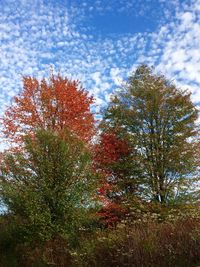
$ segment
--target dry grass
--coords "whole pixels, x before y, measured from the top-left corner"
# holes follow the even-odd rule
[[[180,220],[175,223],[155,223],[157,222],[142,224],[136,224],[127,226],[119,225],[119,229],[110,231],[105,236],[105,233],[99,234],[98,238],[93,246],[86,245],[87,249],[83,250],[81,255],[82,259],[82,266],[101,267],[112,267],[117,266],[121,267],[125,266],[146,267],[158,267],[156,266],[165,267],[187,267],[198,266],[200,263],[200,221],[193,219],[189,219],[185,220]]]

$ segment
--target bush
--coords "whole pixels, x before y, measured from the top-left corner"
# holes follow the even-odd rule
[[[119,224],[117,230],[107,230],[103,232],[98,232],[91,241],[83,244],[83,248],[79,255],[78,266],[105,267],[119,266],[152,267],[156,266],[169,267],[173,266],[182,267],[188,267],[197,266],[200,262],[200,221],[197,219],[188,219],[180,220],[173,222],[164,222],[160,223],[156,222],[140,223],[131,225]]]

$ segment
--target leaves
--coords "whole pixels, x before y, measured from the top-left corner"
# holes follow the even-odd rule
[[[104,119],[102,126],[105,132],[116,131],[121,140],[129,140],[129,144],[133,152],[131,156],[134,156],[135,164],[138,168],[131,166],[132,170],[130,178],[135,175],[140,181],[140,189],[144,197],[157,199],[159,201],[165,201],[173,196],[175,188],[179,190],[179,186],[186,176],[192,174],[196,169],[197,163],[195,159],[197,155],[197,145],[193,141],[198,133],[195,122],[198,117],[198,113],[197,109],[190,99],[191,94],[186,91],[178,89],[163,76],[154,74],[152,69],[142,65],[130,77],[126,87],[114,97],[104,114]]]
[[[65,132],[65,136],[60,137],[55,133],[43,131],[38,131],[34,139],[27,137],[25,143],[25,151],[14,153],[7,155],[4,162],[1,166],[1,194],[5,204],[8,208],[9,213],[13,214],[15,219],[23,230],[24,237],[28,242],[31,240],[47,240],[57,235],[73,235],[86,217],[89,218],[89,210],[88,206],[93,202],[93,197],[95,190],[96,177],[91,167],[89,151],[80,140],[75,137],[69,132]]]
[[[63,130],[68,129],[78,136],[82,140],[88,142],[94,134],[94,117],[90,110],[90,107],[93,103],[93,97],[89,96],[87,92],[82,87],[79,81],[73,81],[66,78],[62,78],[59,73],[58,75],[51,74],[48,80],[46,79],[39,80],[32,77],[23,77],[23,90],[19,95],[15,97],[12,106],[8,107],[2,120],[3,122],[4,128],[3,132],[7,138],[13,143],[21,143],[23,140],[23,136],[28,134],[32,136],[35,130],[40,129],[56,131],[61,133]]]

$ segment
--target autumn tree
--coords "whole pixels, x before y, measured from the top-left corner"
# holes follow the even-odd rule
[[[40,130],[36,134],[34,140],[28,136],[25,139],[25,149],[21,152],[14,152],[6,154],[1,164],[1,172],[0,181],[1,197],[5,206],[7,207],[7,212],[11,217],[13,222],[17,228],[19,235],[19,241],[24,242],[41,242],[61,236],[72,242],[78,235],[79,228],[85,224],[90,218],[90,206],[95,204],[94,197],[96,186],[96,176],[91,166],[91,158],[88,149],[79,139],[70,132],[65,131],[62,138],[54,132]]]
[[[195,122],[198,116],[197,109],[191,100],[191,93],[186,90],[179,89],[162,75],[155,74],[152,68],[142,65],[131,75],[125,87],[118,93],[114,97],[105,112],[103,121],[101,125],[103,133],[114,131],[117,133],[119,138],[123,139],[129,143],[133,158],[133,163],[128,167],[131,171],[125,179],[139,184],[138,192],[142,197],[147,198],[154,199],[160,202],[166,202],[171,199],[180,195],[182,187],[185,187],[191,180],[196,168],[196,158],[197,148],[195,138],[198,132]],[[102,157],[102,162],[105,158],[106,150]]]
[[[14,97],[12,105],[8,107],[2,119],[4,129],[3,132],[7,139],[13,143],[19,143],[23,141],[22,137],[27,134],[32,135],[36,129],[52,130],[53,131],[62,132],[64,128],[71,131],[75,134],[82,140],[88,142],[94,134],[94,117],[90,109],[90,108],[93,103],[93,97],[89,96],[85,89],[81,85],[79,81],[75,81],[64,78],[59,74],[57,75],[51,74],[48,79],[43,78],[41,81],[32,77],[23,77],[23,88],[21,92],[18,96]]]
[[[102,186],[102,192],[107,191],[103,189],[105,188],[105,184],[107,189],[109,183],[109,190],[107,190],[109,194],[110,198],[117,200],[122,197],[123,193],[133,193],[136,188],[136,183],[134,179],[130,180],[129,178],[131,174],[131,170],[132,168],[134,151],[131,148],[127,139],[118,136],[117,132],[102,132],[99,137],[99,139],[95,147],[95,155],[94,159],[95,165],[96,170],[101,173],[104,178],[105,183]]]
[[[93,160],[95,169],[101,178],[100,181],[100,188],[98,189],[98,193],[99,199],[102,203],[102,207],[97,214],[100,219],[101,225],[108,227],[115,227],[125,216],[127,212],[126,207],[123,207],[122,202],[124,202],[124,197],[131,193],[135,192],[136,188],[136,184],[131,181],[132,180],[126,178],[130,177],[130,173],[131,169],[129,166],[133,164],[132,157],[132,152],[129,145],[127,141],[121,138],[114,132],[102,132],[99,136],[98,141],[94,147],[94,158]]]

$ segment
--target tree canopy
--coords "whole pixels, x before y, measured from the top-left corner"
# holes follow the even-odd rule
[[[72,237],[83,222],[89,218],[89,209],[87,208],[93,201],[96,180],[91,165],[91,160],[89,151],[85,148],[84,144],[75,137],[69,132],[65,132],[65,136],[61,138],[55,133],[41,130],[36,133],[34,140],[30,137],[26,137],[25,144],[25,150],[22,152],[9,153],[4,156],[4,160],[1,166],[1,177],[0,182],[1,192],[1,196],[8,210],[8,212],[16,223],[22,230],[22,234],[25,241],[48,240],[57,236],[67,236]]]
[[[191,93],[186,90],[182,90],[176,87],[173,83],[166,79],[163,75],[155,74],[152,68],[142,65],[131,75],[125,87],[118,93],[113,98],[105,112],[102,124],[102,129],[104,133],[112,131],[116,132],[120,138],[128,141],[132,150],[132,160],[135,161],[131,166],[131,173],[128,178],[134,183],[139,185],[140,194],[148,198],[164,202],[180,194],[181,187],[196,170],[196,166],[197,146],[195,141],[198,131],[195,123],[198,117],[198,113],[197,109],[191,100]]]
[[[51,74],[48,79],[44,78],[41,80],[31,77],[23,77],[23,89],[18,96],[14,97],[12,105],[7,108],[3,118],[3,123],[4,127],[3,132],[7,139],[13,143],[21,143],[24,135],[31,134],[37,129],[51,130],[54,131],[61,132],[65,129],[68,129],[78,136],[81,140],[88,141],[90,140],[94,133],[94,117],[90,109],[90,108],[93,103],[93,97],[89,96],[86,90],[81,85],[79,81],[71,80],[64,78],[59,74],[57,75]]]

